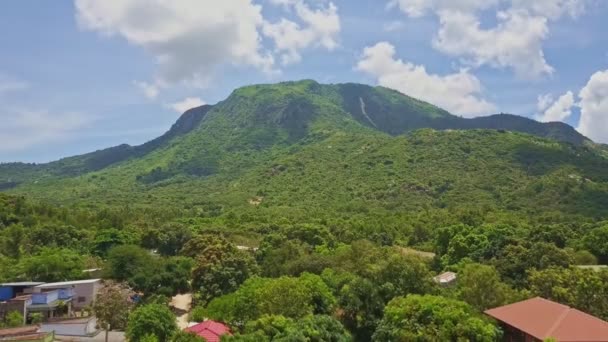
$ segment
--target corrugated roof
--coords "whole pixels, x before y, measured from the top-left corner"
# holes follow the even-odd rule
[[[211,320],[207,320],[207,321],[200,323],[185,329],[185,331],[194,333],[202,337],[209,342],[219,342],[222,335],[231,335],[230,329],[225,325],[221,323]]]
[[[23,287],[32,286],[37,286],[45,283],[43,282],[39,282],[25,281],[23,282],[18,282],[4,283],[0,284],[0,286],[13,287],[18,287],[25,286]]]
[[[102,280],[100,279],[87,279],[85,280],[69,281],[50,283],[44,283],[40,285],[36,286],[36,288],[58,288],[66,286],[70,286],[75,285],[92,283],[99,282]]]
[[[486,314],[540,340],[554,338],[561,342],[608,342],[608,323],[598,318],[561,304],[538,297],[532,299],[485,311]]]

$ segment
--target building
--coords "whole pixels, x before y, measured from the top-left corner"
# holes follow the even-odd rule
[[[0,301],[7,301],[13,298],[21,295],[33,293],[33,288],[38,285],[45,284],[42,282],[15,282],[11,283],[6,283],[0,284]]]
[[[203,338],[208,342],[219,342],[222,335],[232,335],[229,327],[222,323],[210,320],[197,324],[185,329],[185,331],[193,333]]]
[[[520,302],[488,310],[484,312],[498,321],[504,332],[503,340],[511,342],[537,342],[552,338],[559,342],[608,342],[608,322],[580,311],[552,301],[538,297]]]
[[[35,313],[41,313],[44,320],[50,320],[59,316],[72,316],[72,309],[83,309],[92,303],[101,285],[101,279],[90,279],[86,280],[72,281],[52,283],[28,282],[8,283],[0,284],[0,319],[12,311],[18,311],[24,318],[24,323],[26,323],[30,314]]]
[[[89,279],[85,280],[69,281],[62,282],[41,284],[34,287],[34,293],[46,292],[56,290],[62,290],[71,289],[72,298],[72,307],[77,310],[83,309],[91,304],[94,300],[101,286],[101,279]]]
[[[433,280],[437,283],[443,286],[447,286],[453,284],[457,279],[457,274],[453,272],[445,272],[433,278]]]

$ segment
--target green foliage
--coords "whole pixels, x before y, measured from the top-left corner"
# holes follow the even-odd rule
[[[21,259],[19,266],[23,271],[27,278],[35,281],[48,282],[56,282],[61,281],[82,279],[85,275],[82,271],[84,268],[84,258],[76,252],[68,249],[48,248],[41,248],[37,254],[27,257]]]
[[[175,317],[171,311],[166,305],[156,304],[148,304],[137,308],[130,314],[126,331],[126,335],[129,340],[134,342],[145,341],[147,335],[151,335],[159,341],[168,341],[178,330]]]
[[[125,329],[127,325],[129,315],[134,305],[130,297],[134,294],[125,284],[109,281],[105,281],[102,288],[98,292],[92,307],[94,313],[97,318],[99,326],[103,329],[107,331],[114,329],[119,330]]]
[[[604,319],[608,319],[608,271],[597,271],[590,269],[580,269],[576,267],[566,268],[557,268],[553,267],[542,271],[531,270],[528,281],[532,292],[536,295],[574,307],[580,310]]]
[[[10,311],[6,316],[5,320],[5,324],[9,327],[19,327],[23,325],[24,325],[24,318],[22,314],[17,311]]]
[[[247,324],[244,330],[244,334],[224,338],[222,341],[237,341],[241,342],[250,341],[299,341],[322,342],[345,342],[352,341],[350,335],[339,322],[330,316],[322,315],[307,316],[296,321],[292,319],[282,316],[270,315],[272,316],[265,315],[257,320]]]
[[[499,274],[493,266],[472,263],[467,265],[458,273],[457,286],[457,295],[459,299],[467,303],[481,312],[491,308],[498,307],[509,303],[514,295],[513,290],[507,285],[502,282]]]
[[[373,341],[457,341],[496,341],[499,336],[499,331],[495,326],[476,314],[473,309],[464,302],[435,296],[411,295],[407,297],[398,297],[392,300],[386,308],[384,316],[373,336]]]
[[[29,314],[29,318],[31,319],[31,323],[34,324],[38,324],[43,322],[43,317],[42,313],[36,312]]]
[[[212,300],[206,308],[205,313],[209,318],[229,323],[234,326],[238,326],[248,321],[257,319],[265,315],[280,315],[290,318],[299,318],[313,314],[327,314],[331,313],[335,304],[335,299],[328,287],[318,275],[304,274],[298,278],[288,277],[272,278],[259,278],[255,277],[248,280],[235,292]]]
[[[183,331],[179,331],[172,337],[171,342],[207,342],[203,338],[193,333]]]
[[[213,299],[222,295],[233,292],[244,282],[250,277],[258,273],[258,269],[254,259],[247,251],[240,250],[223,238],[203,235],[194,238],[186,243],[182,251],[182,254],[196,258],[192,275],[192,286],[199,294],[203,304],[207,303]]]

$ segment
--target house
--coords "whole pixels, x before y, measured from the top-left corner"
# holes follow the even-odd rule
[[[443,286],[447,286],[453,284],[457,279],[457,274],[453,272],[445,272],[433,278],[433,280],[437,283]]]
[[[185,331],[193,333],[203,338],[208,342],[219,342],[222,335],[232,335],[229,327],[219,322],[209,320],[197,324],[185,329]]]
[[[538,297],[485,311],[488,316],[492,317],[498,321],[504,332],[503,340],[510,342],[536,342],[552,338],[559,342],[608,342],[608,322],[580,311],[552,301]]]
[[[7,301],[17,296],[25,294],[29,294],[33,293],[33,287],[43,284],[43,282],[15,282],[11,283],[6,283],[0,284],[0,301]]]
[[[56,318],[59,315],[64,315],[71,316],[72,308],[77,309],[83,309],[92,303],[101,285],[101,279],[89,279],[85,280],[59,282],[55,283],[25,282],[0,284],[0,319],[12,311],[18,311],[24,318],[25,324],[30,313],[42,313],[44,320]]]
[[[62,282],[41,284],[34,287],[34,292],[37,293],[55,290],[64,291],[71,291],[71,297],[72,299],[71,304],[74,309],[78,310],[83,309],[91,304],[94,300],[101,286],[101,279],[85,279],[87,280],[68,281]]]

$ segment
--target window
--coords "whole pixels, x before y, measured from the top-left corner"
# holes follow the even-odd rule
[[[77,301],[79,302],[77,303],[82,303],[86,301],[86,297],[81,296],[79,297],[78,297]]]

